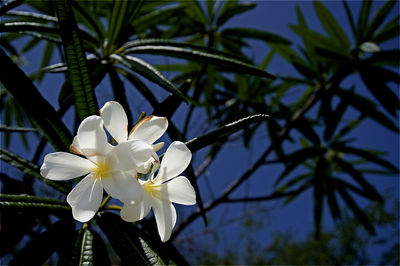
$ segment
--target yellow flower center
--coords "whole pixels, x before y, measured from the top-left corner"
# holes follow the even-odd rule
[[[157,197],[159,194],[159,190],[160,192],[161,187],[160,185],[156,185],[152,183],[149,180],[147,183],[146,181],[145,187],[144,189],[147,194],[153,196],[153,197]]]
[[[100,162],[96,165],[98,166],[94,168],[92,172],[94,173],[95,178],[107,178],[109,175],[110,165],[108,163]]]

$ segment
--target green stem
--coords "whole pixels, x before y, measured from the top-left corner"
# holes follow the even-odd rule
[[[111,197],[109,194],[103,201],[101,204],[99,209],[101,209],[105,208],[105,205],[110,201]]]
[[[113,205],[109,205],[105,207],[104,206],[104,210],[117,210],[119,211],[123,208],[121,206]]]

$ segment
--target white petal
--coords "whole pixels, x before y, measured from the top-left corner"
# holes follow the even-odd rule
[[[68,195],[67,197],[67,201],[71,206],[74,219],[81,222],[86,222],[90,220],[95,214],[99,208],[102,200],[103,193],[103,189],[100,180],[95,178],[92,173],[90,174],[83,179],[82,179]]]
[[[141,201],[143,197],[144,192],[142,187],[136,179],[135,177],[124,172],[118,171],[117,172],[113,172],[107,177],[102,179],[101,181],[106,192],[111,196],[119,200],[124,203],[132,203]]]
[[[159,199],[155,198],[152,198],[152,206],[153,210],[156,220],[158,231],[162,242],[166,242],[170,238],[172,231],[173,227],[175,226],[177,215],[176,216],[176,211],[173,205],[169,202],[163,201]]]
[[[80,148],[77,137],[75,136],[73,140],[73,142],[70,146],[69,148],[70,152],[80,155],[84,155]]]
[[[163,117],[153,116],[149,116],[142,119],[132,130],[129,136],[129,140],[141,140],[146,142],[152,144],[164,134],[168,126],[168,122],[167,118]]]
[[[104,125],[107,130],[114,139],[119,143],[127,141],[128,124],[128,120],[125,112],[122,106],[118,102],[110,101],[106,103],[103,106],[100,111],[100,115],[104,121]]]
[[[164,193],[166,193],[169,201],[185,205],[192,205],[196,203],[196,196],[194,188],[192,186],[187,178],[183,176],[179,176],[161,185],[165,187]]]
[[[148,196],[145,196],[142,201],[136,204],[124,204],[120,213],[121,218],[126,221],[129,222],[135,222],[140,220],[147,216],[151,208],[151,205],[147,197]]]
[[[118,145],[108,154],[107,159],[112,166],[112,170],[117,170],[128,171],[134,169],[140,173],[147,173],[151,166],[152,162],[159,161],[157,154],[153,151],[153,147],[145,142],[141,141],[128,141]]]
[[[85,155],[89,159],[97,163],[101,159],[114,147],[107,142],[107,136],[104,130],[103,125],[103,121],[101,117],[92,115],[83,120],[78,129],[77,138],[78,143],[81,150]]]
[[[41,175],[46,178],[52,180],[67,180],[75,178],[89,173],[92,168],[97,167],[90,160],[80,157],[76,155],[64,152],[54,152],[46,155],[43,163],[40,170]]]
[[[160,142],[152,145],[153,146],[153,150],[156,152],[160,150],[164,145],[164,142]]]
[[[168,148],[161,162],[159,173],[157,177],[155,182],[160,183],[170,179],[179,175],[186,169],[190,162],[192,155],[190,151],[184,143],[178,141],[174,141]]]

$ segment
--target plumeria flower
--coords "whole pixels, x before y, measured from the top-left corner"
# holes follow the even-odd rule
[[[136,140],[143,141],[153,146],[155,152],[163,147],[164,143],[162,142],[153,145],[153,143],[161,137],[165,132],[168,126],[168,121],[166,117],[148,116],[144,118],[137,124],[135,126],[128,135],[128,120],[125,112],[122,106],[118,102],[110,101],[104,104],[100,111],[100,115],[104,122],[104,126],[117,143],[122,143],[127,141]],[[147,174],[149,172],[150,168],[155,162],[151,157],[148,162],[142,169],[138,169],[139,173]]]
[[[142,201],[124,205],[120,213],[122,219],[129,222],[134,222],[143,219],[152,209],[156,220],[158,230],[160,237],[163,242],[167,241],[171,237],[172,230],[175,225],[177,217],[175,209],[172,202],[185,205],[192,205],[196,203],[196,197],[194,189],[187,178],[183,176],[179,176],[188,166],[192,156],[190,151],[183,142],[175,141],[168,148],[161,163],[157,176],[154,179],[154,168],[151,174],[149,180],[144,181],[139,179],[139,182],[144,189],[144,196]]]
[[[43,177],[52,180],[69,180],[81,176],[85,176],[73,189],[67,196],[67,202],[71,205],[73,217],[80,222],[86,222],[92,218],[98,210],[102,200],[103,194],[103,188],[111,196],[123,202],[138,202],[142,200],[144,193],[135,176],[132,176],[132,170],[136,167],[142,167],[151,158],[158,159],[151,145],[141,141],[131,141],[122,143],[116,146],[111,145],[107,141],[107,136],[104,130],[102,117],[97,116],[90,116],[82,121],[70,150],[77,154],[82,155],[86,158],[73,154],[65,152],[57,152],[46,155],[40,170]]]

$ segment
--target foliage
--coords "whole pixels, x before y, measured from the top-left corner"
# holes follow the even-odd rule
[[[339,227],[347,220],[347,212],[342,211],[341,204],[345,205],[369,233],[375,234],[375,224],[357,202],[359,195],[369,201],[383,203],[383,198],[366,177],[371,174],[390,175],[399,173],[398,167],[386,159],[383,152],[361,147],[349,137],[366,120],[370,119],[382,127],[398,134],[397,116],[400,104],[394,88],[400,83],[398,72],[400,51],[386,46],[386,42],[399,38],[399,17],[390,16],[398,5],[395,0],[377,4],[364,0],[357,17],[347,2],[342,1],[352,33],[345,32],[329,9],[322,2],[314,1],[314,10],[324,33],[317,31],[308,25],[301,9],[297,8],[297,25],[290,25],[290,29],[303,41],[297,48],[286,38],[265,30],[231,26],[232,19],[255,8],[255,3],[232,1],[82,1],[57,0],[49,2],[12,0],[0,6],[1,24],[0,52],[1,112],[3,120],[0,130],[5,136],[0,158],[3,162],[24,172],[23,180],[1,173],[2,189],[0,199],[2,238],[9,244],[0,255],[16,265],[35,257],[35,263],[42,264],[55,253],[60,263],[87,264],[107,263],[109,259],[105,250],[109,242],[123,263],[158,264],[187,264],[186,260],[171,243],[162,244],[154,236],[154,219],[150,218],[138,223],[116,221],[111,209],[102,208],[92,223],[77,226],[67,214],[68,206],[46,196],[42,189],[47,186],[54,188],[52,197],[63,199],[72,184],[67,182],[61,184],[47,181],[43,185],[32,186],[35,180],[44,181],[38,171],[38,163],[48,142],[57,151],[67,151],[72,141],[73,128],[88,115],[96,114],[104,83],[109,81],[113,98],[129,111],[131,106],[146,102],[155,114],[167,117],[169,121],[168,135],[172,139],[186,142],[193,152],[201,149],[198,170],[191,164],[185,172],[196,191],[198,208],[179,222],[171,239],[177,238],[184,229],[201,216],[206,224],[209,212],[222,204],[255,202],[282,199],[289,203],[308,191],[313,191],[315,236],[328,244],[332,236],[323,234],[321,228],[325,204]],[[206,198],[197,182],[224,149],[233,141],[243,142],[245,148],[256,146],[263,150],[249,167],[234,177],[229,177],[230,183],[216,197]],[[261,168],[272,164],[283,166],[271,194],[267,188],[262,196],[243,197],[233,196]],[[11,151],[11,136],[18,133],[27,145],[33,131],[41,137],[31,161]],[[63,81],[59,88],[58,103],[50,103],[45,96],[48,92],[44,80],[55,74]],[[23,58],[31,51],[40,51],[42,58],[36,71],[26,74],[21,64]],[[278,74],[269,64],[277,56],[297,71],[293,76]],[[246,50],[255,39],[262,42],[269,53],[262,59],[249,56]],[[182,116],[183,123],[179,124],[172,118],[186,104],[186,112]],[[60,234],[66,238],[64,245],[50,245]],[[258,132],[268,133],[268,141],[256,142]],[[363,85],[356,83],[348,85],[348,80],[356,76],[362,80]],[[134,124],[134,113],[128,112],[129,126]],[[126,97],[133,91],[138,92],[137,100]],[[276,244],[287,246],[292,244],[276,238]],[[300,90],[302,95],[293,100],[291,93]],[[352,263],[342,257],[333,263]],[[329,257],[315,263],[330,263]],[[66,118],[72,111],[75,121]],[[316,247],[310,239],[310,248]],[[370,96],[362,92],[365,87]],[[162,64],[160,58],[169,60]],[[344,119],[350,113],[351,119]]]
[[[389,208],[384,209],[382,205],[375,203],[367,206],[364,210],[373,225],[381,230],[389,227],[390,235],[383,238],[370,235],[365,229],[361,228],[359,220],[350,214],[349,210],[344,210],[344,218],[335,226],[334,230],[324,230],[319,239],[315,239],[313,235],[309,235],[304,238],[298,236],[300,232],[276,232],[271,238],[271,243],[265,246],[256,246],[254,240],[247,231],[256,230],[257,232],[257,228],[244,226],[245,231],[244,238],[245,247],[236,245],[226,250],[224,254],[220,255],[210,251],[200,252],[203,247],[200,245],[197,252],[194,251],[197,263],[206,265],[213,264],[219,264],[228,265],[235,264],[239,261],[244,264],[273,265],[279,264],[300,265],[342,264],[351,265],[382,264],[397,265],[399,261],[398,247],[399,243],[398,239],[399,235],[398,220],[399,202],[397,201]],[[247,249],[246,257],[240,257],[236,255],[241,253],[237,249]],[[372,252],[370,250],[381,250]]]

